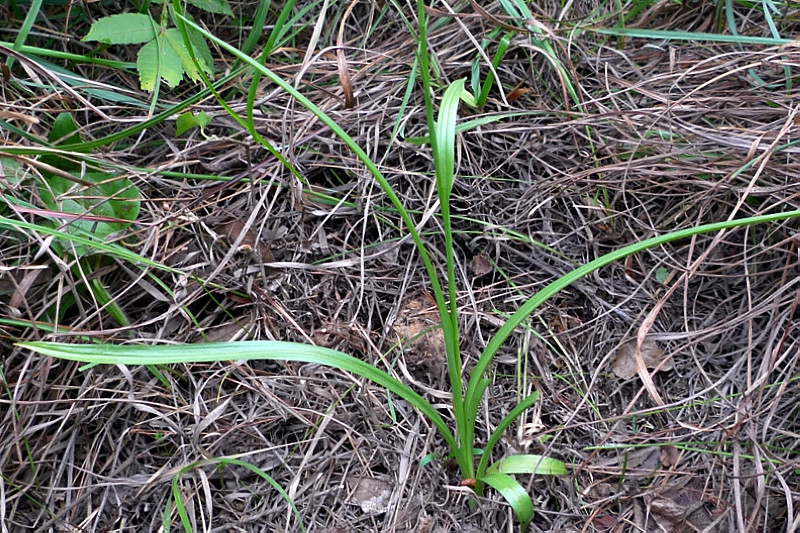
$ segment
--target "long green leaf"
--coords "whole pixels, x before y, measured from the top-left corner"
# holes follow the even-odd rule
[[[649,39],[700,42],[714,42],[759,45],[778,46],[796,42],[791,39],[737,35],[715,34],[666,30],[655,30],[632,28],[596,28],[586,27],[584,31],[607,35]]]
[[[456,442],[447,425],[436,410],[420,395],[387,373],[350,355],[326,348],[297,343],[277,341],[244,341],[233,342],[159,346],[135,345],[103,345],[69,344],[50,342],[30,342],[18,343],[20,347],[48,356],[93,364],[153,365],[248,360],[279,360],[319,364],[354,373],[393,392],[413,405],[435,425],[452,449],[457,449]]]
[[[790,211],[702,225],[647,239],[641,242],[632,244],[598,258],[581,266],[552,282],[524,303],[504,324],[490,340],[472,371],[465,395],[465,412],[477,412],[480,401],[480,385],[484,374],[498,350],[517,327],[545,301],[576,281],[605,266],[635,253],[663,244],[695,235],[743,226],[800,217],[800,211]]]
[[[472,464],[471,456],[472,442],[467,440],[470,433],[467,427],[470,423],[464,413],[463,398],[462,363],[460,352],[458,328],[457,293],[452,226],[450,214],[450,199],[455,173],[454,164],[456,126],[460,96],[464,89],[464,78],[452,83],[445,92],[440,107],[435,130],[438,141],[433,150],[437,189],[440,204],[446,259],[446,281],[448,289],[449,305],[446,301],[437,302],[441,319],[446,350],[447,366],[452,396],[452,401],[460,448],[457,452],[460,457],[459,464]],[[461,472],[466,477],[473,477],[473,471]]]

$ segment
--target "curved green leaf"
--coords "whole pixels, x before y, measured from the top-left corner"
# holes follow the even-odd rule
[[[604,255],[577,268],[552,282],[529,299],[509,318],[490,340],[471,372],[465,395],[465,412],[477,412],[482,393],[481,384],[484,374],[498,350],[516,328],[545,301],[576,281],[605,266],[635,253],[663,244],[695,235],[755,224],[800,217],[800,211],[796,210],[708,224],[689,228],[654,237],[624,247]]]
[[[507,474],[499,473],[494,473],[485,476],[479,480],[498,491],[510,505],[520,523],[520,531],[525,531],[534,514],[534,510],[532,501],[530,497],[523,487],[513,478]]]
[[[248,360],[281,360],[319,364],[354,373],[393,392],[410,403],[435,425],[452,449],[457,449],[455,440],[447,425],[436,410],[420,395],[387,373],[367,363],[347,354],[323,347],[283,341],[241,341],[237,342],[209,343],[161,346],[93,344],[67,344],[51,342],[33,342],[17,343],[21,347],[45,355],[57,358],[96,364],[151,365]]]

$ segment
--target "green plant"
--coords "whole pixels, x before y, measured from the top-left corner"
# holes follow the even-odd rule
[[[174,13],[170,4],[165,2],[158,24],[149,14],[139,13],[117,14],[101,18],[94,22],[88,34],[82,39],[84,42],[97,41],[108,44],[144,44],[140,49],[137,56],[137,68],[142,90],[154,91],[161,79],[171,87],[176,87],[182,80],[185,73],[192,81],[201,81],[200,73],[213,74],[213,62],[209,49],[202,37],[195,31],[186,32],[188,39],[184,41],[181,31],[174,27],[168,27],[168,20]],[[207,11],[228,15],[233,15],[230,7],[225,0],[196,0],[191,3]]]
[[[287,360],[327,365],[356,374],[385,388],[414,405],[438,429],[458,464],[464,481],[474,484],[476,493],[481,494],[487,484],[499,491],[512,506],[524,529],[533,515],[532,499],[512,476],[516,474],[566,474],[565,464],[555,459],[528,455],[511,456],[493,462],[493,450],[506,430],[523,412],[538,400],[535,393],[524,398],[499,422],[482,448],[477,466],[475,428],[479,407],[485,399],[489,383],[487,373],[495,355],[515,329],[545,301],[572,283],[615,261],[649,248],[698,234],[800,216],[800,212],[796,211],[710,224],[670,233],[630,245],[585,264],[553,282],[531,298],[511,316],[494,336],[472,368],[464,373],[459,344],[457,294],[449,199],[455,177],[454,150],[459,102],[473,103],[472,97],[465,92],[463,79],[451,84],[443,95],[437,116],[433,102],[424,21],[420,26],[418,64],[424,90],[429,131],[428,138],[434,157],[446,255],[444,287],[411,215],[404,208],[397,195],[371,159],[336,123],[299,92],[259,62],[209,34],[178,13],[176,18],[179,31],[197,31],[282,88],[313,113],[350,147],[372,174],[396,209],[417,247],[427,272],[439,313],[445,340],[454,424],[450,425],[434,407],[416,392],[384,371],[347,354],[323,348],[293,343],[264,341],[174,346],[75,345],[41,342],[19,343],[24,347],[46,355],[96,364],[165,364],[255,359]],[[423,22],[425,14],[420,1],[418,15]]]

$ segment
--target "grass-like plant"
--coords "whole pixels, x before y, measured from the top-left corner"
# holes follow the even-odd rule
[[[438,311],[445,345],[453,417],[451,422],[422,396],[387,372],[348,354],[321,347],[278,341],[258,341],[161,346],[24,342],[20,346],[48,356],[97,364],[147,365],[260,359],[316,363],[353,373],[388,390],[409,402],[437,428],[458,465],[465,485],[474,486],[475,493],[481,496],[487,484],[496,489],[511,505],[524,531],[533,516],[532,498],[512,475],[519,474],[566,474],[566,466],[560,460],[533,455],[516,455],[497,459],[493,450],[507,429],[538,399],[537,392],[529,395],[510,408],[493,430],[485,443],[477,442],[475,432],[479,408],[486,401],[493,358],[516,328],[547,300],[574,282],[613,262],[647,249],[694,235],[800,216],[800,210],[708,224],[672,232],[629,245],[584,264],[552,282],[525,302],[494,335],[471,368],[465,368],[460,351],[455,260],[449,201],[455,177],[454,156],[459,102],[475,103],[474,97],[465,91],[463,79],[447,86],[436,111],[427,50],[424,6],[420,0],[418,4],[419,30],[418,65],[424,91],[429,143],[433,154],[445,253],[444,276],[438,271],[412,217],[378,167],[339,125],[298,91],[261,63],[197,26],[175,9],[177,26],[187,41],[189,31],[198,32],[262,76],[279,86],[314,114],[340,138],[365,165],[397,211],[414,242],[425,268]],[[253,123],[235,115],[244,126]]]

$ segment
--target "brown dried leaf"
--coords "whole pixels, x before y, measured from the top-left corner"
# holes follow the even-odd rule
[[[348,480],[348,485],[352,493],[350,501],[359,505],[364,513],[373,514],[381,514],[386,513],[389,509],[389,503],[392,491],[395,487],[392,483],[377,478],[353,477]]]
[[[615,358],[611,364],[611,369],[614,374],[620,378],[626,380],[635,377],[638,373],[636,367],[636,340],[635,338],[628,341],[620,347]],[[655,340],[646,339],[641,346],[641,355],[647,369],[654,369],[663,361],[665,353]],[[669,360],[659,367],[659,371],[665,371],[673,368],[673,362]]]
[[[237,251],[257,252],[259,257],[263,263],[269,263],[274,262],[274,258],[268,246],[262,241],[258,240],[256,234],[251,227],[245,231],[245,225],[241,220],[235,219],[225,224],[216,227],[213,229],[232,245],[236,242],[240,235],[245,232],[240,243]]]
[[[422,293],[408,298],[402,303],[393,326],[393,330],[399,341],[405,345],[404,354],[406,362],[411,370],[421,378],[430,378],[434,379],[444,375],[446,362],[444,338],[440,327],[435,327],[440,323],[439,316],[435,307]]]
[[[487,274],[493,271],[493,267],[491,263],[487,254],[482,253],[474,256],[473,257],[470,264],[471,269],[476,277],[479,277]]]

